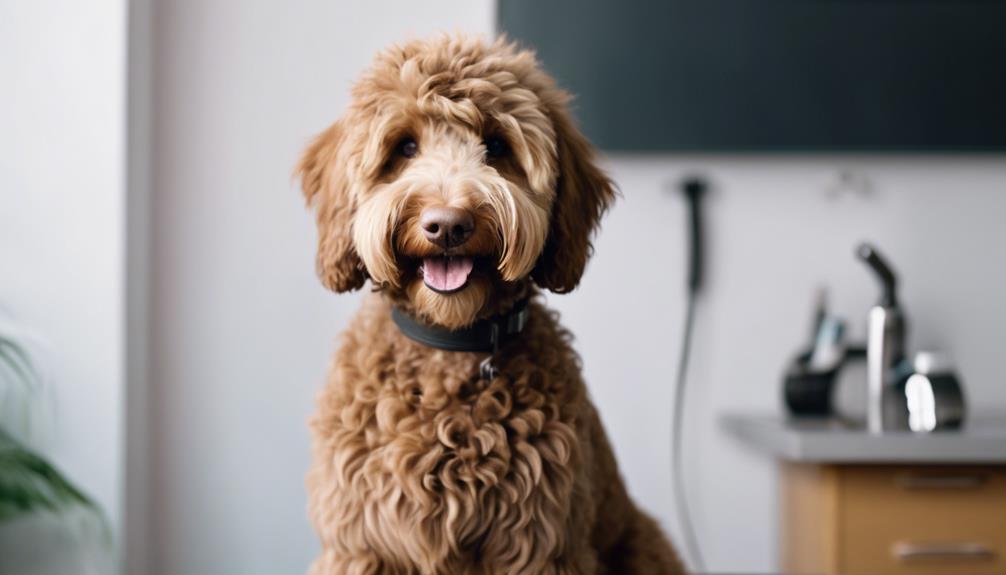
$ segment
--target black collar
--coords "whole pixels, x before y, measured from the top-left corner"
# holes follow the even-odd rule
[[[527,322],[529,298],[524,298],[516,303],[508,313],[477,321],[468,328],[453,330],[420,322],[396,306],[392,310],[392,319],[403,334],[412,339],[427,346],[448,351],[467,352],[496,352],[501,345],[523,331]]]

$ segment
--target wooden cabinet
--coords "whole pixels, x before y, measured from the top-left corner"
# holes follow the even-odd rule
[[[1006,467],[993,466],[819,464],[785,462],[782,467],[781,520],[782,568],[786,573],[857,574],[1006,574]]]
[[[974,421],[960,431],[917,434],[902,432],[875,434],[828,419],[797,420],[772,416],[739,414],[723,417],[724,427],[743,443],[779,460],[781,465],[780,570],[786,573],[862,575],[915,574],[951,575],[1006,574],[1006,421]]]

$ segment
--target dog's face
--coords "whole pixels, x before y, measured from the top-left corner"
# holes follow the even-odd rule
[[[444,37],[394,47],[382,54],[355,87],[348,112],[309,146],[298,167],[307,201],[316,208],[319,232],[318,271],[325,286],[339,292],[360,288],[369,276],[374,285],[418,316],[449,328],[459,328],[500,310],[526,290],[528,279],[554,292],[570,292],[578,283],[591,251],[590,236],[613,197],[612,184],[594,164],[593,149],[574,126],[566,109],[567,97],[539,67],[532,54],[500,40],[490,45],[476,39]]]

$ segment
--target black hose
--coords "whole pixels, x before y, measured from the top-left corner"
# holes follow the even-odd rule
[[[689,178],[683,182],[681,188],[689,204],[689,234],[690,242],[687,292],[686,297],[686,314],[676,378],[673,409],[672,444],[672,476],[674,487],[674,495],[686,553],[695,572],[704,571],[704,562],[689,510],[684,475],[683,455],[684,435],[684,409],[686,394],[687,374],[692,342],[696,301],[703,279],[702,255],[703,255],[700,199],[706,188],[706,182],[698,178]]]

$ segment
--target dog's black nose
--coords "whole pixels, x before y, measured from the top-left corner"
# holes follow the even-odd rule
[[[423,210],[420,219],[420,224],[427,240],[443,248],[457,247],[465,243],[471,236],[474,229],[474,219],[468,210],[451,207],[434,207]]]

